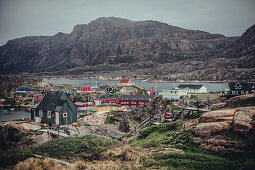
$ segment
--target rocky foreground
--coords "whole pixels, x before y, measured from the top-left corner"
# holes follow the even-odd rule
[[[201,147],[215,151],[249,151],[249,146],[246,140],[255,134],[255,106],[251,107],[243,107],[232,109],[228,109],[213,111],[207,113],[203,115],[199,118],[186,123],[185,126],[186,129],[193,129],[195,133],[194,136],[194,140],[201,142]]]

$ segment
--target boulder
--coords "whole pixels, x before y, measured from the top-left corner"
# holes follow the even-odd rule
[[[207,123],[200,123],[195,127],[194,131],[197,135],[204,136],[209,136],[216,133],[229,130],[231,126],[230,123],[226,122],[211,122]]]
[[[27,131],[35,131],[41,129],[41,126],[33,124],[27,123],[22,123],[18,125],[24,130]]]
[[[90,115],[85,117],[78,120],[78,124],[80,125],[91,126],[99,125],[103,125],[107,117],[107,115],[105,114],[101,114],[97,115]]]
[[[230,109],[226,110],[222,110],[212,111],[205,114],[201,116],[200,115],[199,122],[205,123],[208,122],[218,122],[223,121],[232,122],[233,120],[233,119],[236,109]]]
[[[233,130],[237,132],[239,132],[245,135],[251,135],[255,133],[255,128],[254,130],[255,122],[255,107],[245,107],[241,108],[238,108],[234,116],[233,125]]]
[[[47,133],[49,132],[44,132],[43,134],[31,137],[32,140],[34,144],[34,146],[38,146],[43,144],[47,142],[52,140],[51,136]]]

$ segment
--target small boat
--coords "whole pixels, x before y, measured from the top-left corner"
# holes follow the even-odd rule
[[[15,109],[16,108],[11,108],[10,111],[14,111]]]
[[[7,112],[9,110],[2,110],[2,112]]]

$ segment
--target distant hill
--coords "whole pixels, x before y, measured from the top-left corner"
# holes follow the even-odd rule
[[[157,74],[160,79],[173,80],[183,79],[184,80],[213,80],[240,79],[239,75],[244,74],[247,81],[255,78],[250,75],[250,70],[254,69],[254,61],[250,60],[254,55],[254,26],[247,30],[241,38],[235,37],[228,37],[218,34],[211,34],[206,32],[194,30],[189,30],[155,21],[132,21],[125,19],[110,17],[108,18],[99,18],[93,21],[88,24],[76,25],[70,34],[59,33],[53,36],[26,37],[8,41],[7,44],[0,47],[0,70],[2,74],[26,72],[34,73],[41,72],[51,72],[48,74],[84,74],[112,76],[141,76],[148,77],[152,74]],[[223,71],[224,75],[218,75],[218,71]],[[247,70],[246,68],[253,68]]]

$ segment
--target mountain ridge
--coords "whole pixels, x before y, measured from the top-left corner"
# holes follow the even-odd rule
[[[238,52],[238,59],[242,55],[237,47],[241,44],[249,49],[254,42],[253,41],[249,44],[245,41],[250,34],[254,35],[253,29],[242,36],[244,37],[228,37],[218,34],[212,34],[202,31],[185,29],[156,21],[133,21],[126,19],[111,17],[101,17],[87,24],[79,24],[74,26],[73,30],[70,34],[58,33],[52,36],[30,37],[26,37],[8,41],[7,44],[0,47],[0,62],[1,68],[0,70],[3,74],[25,72],[35,73],[42,72],[48,72],[60,74],[85,74],[89,72],[92,74],[100,74],[106,72],[119,71],[121,75],[132,76],[136,74],[134,70],[138,70],[139,74],[149,75],[150,68],[156,67],[156,69],[163,67],[166,65],[173,67],[181,62],[179,71],[168,69],[169,73],[164,72],[170,80],[175,79],[193,80],[196,77],[185,76],[177,76],[181,73],[186,74],[197,69],[204,72],[206,65],[209,60],[226,59],[225,64],[230,63],[230,58],[236,58]],[[214,79],[221,80],[225,78],[229,79],[229,77],[214,78],[199,74],[203,80]],[[192,65],[188,66],[188,62],[194,61],[201,64]],[[152,70],[151,74],[161,74],[162,70],[158,70],[158,73]],[[123,69],[130,70],[130,73],[123,73]],[[254,53],[253,47],[248,53]],[[221,70],[225,67],[220,63]],[[188,68],[182,68],[183,63]],[[251,75],[248,79],[254,79]],[[251,66],[248,68],[253,67],[253,60]],[[234,75],[234,79],[239,78]],[[183,73],[184,69],[188,72]],[[244,69],[245,64],[241,67]]]

